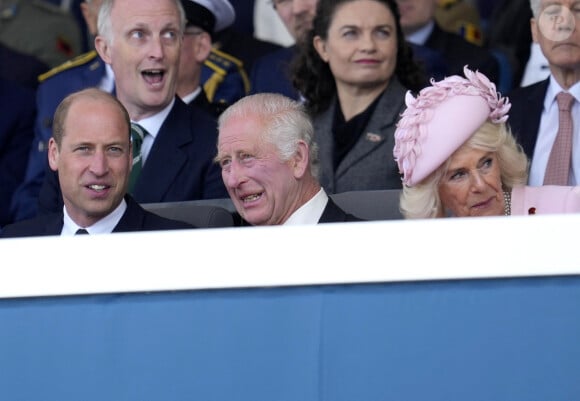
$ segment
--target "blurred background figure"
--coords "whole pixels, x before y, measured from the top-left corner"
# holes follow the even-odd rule
[[[73,15],[66,10],[45,0],[1,0],[0,5],[0,42],[9,47],[22,53],[31,55],[43,62],[50,68],[57,66],[81,53],[83,48],[81,30]]]
[[[279,93],[294,99],[301,99],[297,90],[292,84],[290,63],[297,53],[297,49],[296,44],[273,52],[257,60],[250,74],[251,88],[251,93],[260,93],[264,92]],[[306,34],[311,29],[316,10],[318,0],[274,0],[272,4],[280,21],[282,21],[288,32],[296,43],[307,39]]]
[[[466,40],[457,34],[442,29],[435,17],[437,6],[437,0],[397,0],[401,15],[400,21],[406,40],[417,45],[421,45],[438,52],[442,55],[447,64],[449,74],[461,74],[463,67],[467,65],[484,73],[495,83],[500,79],[500,67],[498,61],[490,51]]]
[[[212,50],[213,40],[216,31],[222,30],[233,23],[236,17],[233,7],[227,0],[181,0],[185,13],[187,22],[184,33],[183,43],[181,48],[180,63],[177,81],[177,93],[182,99],[186,103],[206,111],[216,118],[223,109],[223,105],[210,103],[201,82],[202,69]]]
[[[408,89],[416,91],[425,85],[424,77],[412,58],[410,49],[405,41],[400,24],[397,3],[393,0],[319,0],[312,28],[300,49],[293,75],[295,84],[305,99],[306,105],[314,121],[315,137],[320,153],[320,183],[329,194],[357,190],[371,190],[401,188],[401,182],[397,167],[392,157],[395,126],[404,108],[404,97]]]
[[[0,118],[0,227],[13,222],[15,218],[10,211],[10,206],[13,194],[23,178],[26,170],[27,159],[34,134],[33,130],[35,114],[35,94],[33,89],[22,86],[14,82],[0,78],[0,103],[3,108]]]
[[[106,65],[94,49],[93,43],[93,49],[54,68],[39,77],[39,84],[36,97],[37,113],[34,128],[34,137],[27,160],[26,172],[23,180],[14,194],[11,207],[15,221],[34,217],[38,211],[38,197],[45,174],[48,170],[47,151],[47,145],[52,133],[53,115],[58,105],[65,97],[74,92],[90,87],[96,87],[109,93],[114,91],[114,75],[112,69]],[[102,0],[85,0],[78,5],[89,31],[89,36],[93,38],[97,35],[97,19]]]

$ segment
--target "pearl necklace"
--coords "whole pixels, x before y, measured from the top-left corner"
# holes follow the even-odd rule
[[[504,215],[506,216],[510,216],[511,214],[511,191],[505,191],[503,192],[504,202]]]

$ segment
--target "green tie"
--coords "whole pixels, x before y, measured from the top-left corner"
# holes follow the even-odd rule
[[[131,136],[133,155],[133,164],[131,172],[129,179],[128,192],[132,193],[142,168],[142,155],[141,151],[143,140],[147,132],[139,125],[135,123],[131,123]]]

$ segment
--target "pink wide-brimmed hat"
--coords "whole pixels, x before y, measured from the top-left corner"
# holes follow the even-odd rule
[[[416,98],[408,91],[405,100],[407,107],[398,123],[395,135],[394,157],[403,176],[403,183],[408,186],[413,186],[419,183],[439,167],[476,132],[481,125],[488,120],[496,124],[503,123],[508,119],[508,112],[511,107],[509,100],[498,93],[494,84],[482,73],[469,70],[466,65],[464,69],[465,78],[455,75],[436,82],[432,80],[430,86],[421,90]]]

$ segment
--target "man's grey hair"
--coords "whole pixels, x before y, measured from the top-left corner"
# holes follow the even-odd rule
[[[272,93],[259,93],[242,98],[225,110],[218,119],[218,131],[229,119],[250,116],[257,116],[263,123],[262,139],[276,146],[281,160],[288,160],[296,153],[298,143],[301,139],[306,143],[309,149],[309,168],[312,176],[317,178],[319,169],[318,152],[318,147],[314,140],[314,129],[310,118],[302,104],[283,95]]]
[[[97,22],[97,29],[100,35],[105,38],[108,43],[112,43],[113,39],[113,32],[111,20],[111,15],[115,0],[103,0],[102,4],[99,11]],[[184,10],[180,0],[172,0],[176,6],[178,10],[180,22],[180,29],[183,33],[186,23],[186,18]]]

